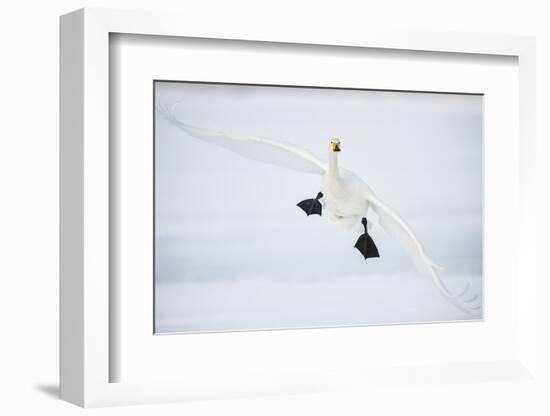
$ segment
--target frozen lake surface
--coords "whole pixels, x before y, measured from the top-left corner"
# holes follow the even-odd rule
[[[366,275],[362,276],[342,276],[336,279],[317,281],[311,279],[299,281],[267,276],[229,281],[220,280],[206,284],[196,281],[161,284],[157,286],[157,333],[177,332],[326,327],[353,325],[365,325],[478,319],[482,316],[473,316],[463,313],[447,302],[439,293],[428,278],[411,275]],[[456,276],[451,280],[454,286],[460,286],[469,276]],[[480,279],[474,279],[473,289],[480,290]]]
[[[188,224],[184,230],[171,229],[176,235],[157,238],[161,254],[157,265],[156,304],[156,331],[160,333],[322,327],[479,319],[482,314],[472,316],[461,311],[448,302],[434,285],[429,275],[417,272],[405,252],[378,227],[371,232],[380,249],[381,258],[364,260],[354,248],[355,234],[333,229],[329,223],[318,217],[307,219],[298,215],[296,223],[275,227],[277,220],[257,222],[244,236],[238,222],[227,224],[217,222]],[[477,260],[455,255],[446,258],[448,247],[433,250],[448,271],[443,277],[452,290],[460,291],[468,281],[471,285],[470,294],[481,293],[481,272]]]

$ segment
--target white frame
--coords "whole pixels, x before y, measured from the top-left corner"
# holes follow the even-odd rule
[[[535,289],[536,277],[535,212],[535,45],[534,38],[513,36],[454,33],[410,33],[363,31],[360,35],[344,33],[328,35],[320,31],[280,30],[276,23],[251,21],[247,27],[239,26],[237,33],[231,23],[221,19],[207,28],[190,16],[158,13],[93,9],[83,9],[61,17],[61,309],[61,398],[82,406],[94,406],[175,401],[199,397],[216,397],[287,392],[332,390],[341,386],[342,375],[321,382],[313,379],[308,388],[301,386],[283,387],[289,381],[274,383],[270,380],[251,380],[249,384],[227,389],[232,379],[211,381],[154,383],[109,383],[109,361],[109,335],[109,33],[119,33],[192,37],[415,50],[441,52],[494,54],[518,57],[520,74],[520,147],[519,151],[521,203],[519,269],[522,278],[518,293],[520,353],[516,361],[501,363],[497,371],[507,368],[520,379],[527,374],[535,375],[536,321]],[[389,377],[388,371],[381,370],[361,376],[364,382],[375,383]],[[466,374],[466,366],[449,369],[449,377]],[[431,369],[424,372],[423,377],[429,377]]]
[[[519,217],[518,202],[518,187],[502,186],[518,181],[517,149],[519,145],[517,117],[518,99],[518,60],[508,57],[445,55],[421,52],[351,48],[316,47],[309,45],[279,45],[219,40],[199,41],[188,38],[172,38],[167,45],[163,37],[119,35],[110,39],[111,71],[110,113],[112,126],[110,140],[112,152],[110,177],[111,195],[111,258],[115,259],[116,268],[111,269],[110,282],[117,289],[111,296],[111,354],[117,357],[110,369],[112,382],[141,382],[179,378],[215,378],[232,373],[235,381],[282,372],[300,374],[338,368],[374,368],[396,366],[406,367],[420,363],[504,360],[515,357],[517,336],[516,319],[517,247],[502,237],[502,225],[507,224],[507,233],[517,233],[517,224],[508,220]],[[203,336],[153,336],[152,252],[153,241],[152,213],[153,156],[152,79],[191,80],[246,83],[252,80],[260,84],[391,89],[411,91],[439,91],[483,94],[483,124],[484,172],[482,182],[484,189],[483,204],[490,213],[483,222],[484,305],[488,305],[482,321],[429,325],[360,326],[312,331],[307,329],[213,333]],[[397,353],[388,346],[408,345]],[[346,347],[346,355],[334,353]],[[464,348],[465,343],[476,348]]]

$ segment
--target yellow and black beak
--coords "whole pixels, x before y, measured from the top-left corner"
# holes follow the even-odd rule
[[[331,143],[331,147],[334,152],[338,152],[341,151],[340,144],[339,142],[332,141]]]

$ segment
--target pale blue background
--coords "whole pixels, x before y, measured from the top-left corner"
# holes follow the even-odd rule
[[[378,226],[371,231],[382,257],[365,261],[353,247],[358,235],[335,229],[325,218],[307,217],[294,205],[302,199],[314,197],[319,189],[319,177],[256,162],[190,137],[156,115],[156,332],[212,331],[272,328],[287,328],[473,319],[446,302],[427,275],[419,274],[405,251]],[[342,139],[341,165],[355,172],[410,223],[432,260],[445,267],[448,285],[458,288],[470,280],[473,294],[481,291],[482,261],[482,96],[199,84],[157,82],[156,101],[169,105],[178,100],[177,116],[186,122],[203,127],[263,136],[295,143],[325,159],[330,137]]]

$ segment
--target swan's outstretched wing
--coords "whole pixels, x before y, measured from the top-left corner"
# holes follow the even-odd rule
[[[326,171],[326,163],[318,159],[308,151],[287,143],[275,140],[254,136],[229,133],[197,127],[188,124],[181,121],[175,116],[173,107],[170,109],[159,105],[157,108],[161,115],[172,124],[191,136],[209,143],[223,147],[240,155],[246,158],[307,173],[322,174]]]
[[[369,193],[366,197],[372,208],[378,216],[378,221],[385,231],[404,245],[412,256],[418,269],[421,271],[429,273],[435,285],[443,294],[447,298],[456,306],[463,311],[472,314],[481,307],[470,305],[477,299],[477,295],[466,300],[460,300],[467,292],[469,288],[469,282],[459,293],[453,294],[445,284],[439,274],[444,269],[436,264],[425,254],[423,247],[409,226],[394,210],[384,203],[373,194]]]

